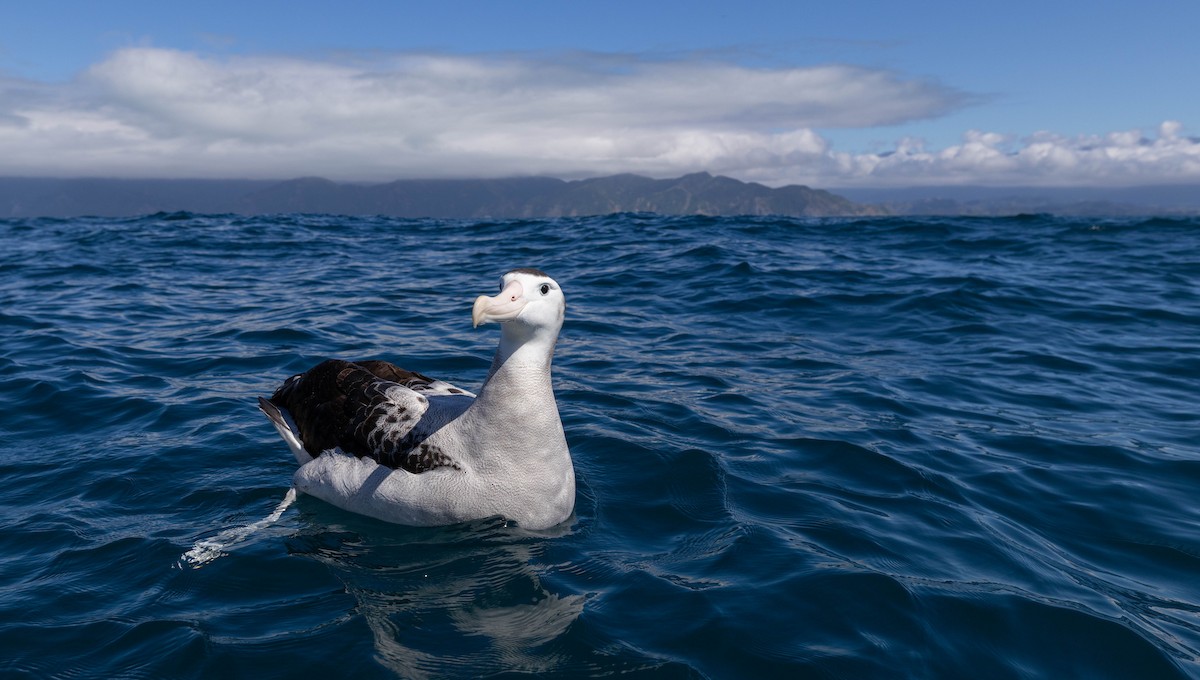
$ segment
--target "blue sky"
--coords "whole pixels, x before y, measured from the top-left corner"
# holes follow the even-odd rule
[[[1200,39],[1200,3],[1191,0],[988,2],[598,2],[336,2],[76,3],[47,0],[5,7],[0,39],[0,175],[283,178],[317,174],[343,180],[542,174],[573,177],[629,171],[660,177],[705,170],[770,184],[799,183],[832,187],[958,184],[1029,185],[1121,185],[1200,181]]]

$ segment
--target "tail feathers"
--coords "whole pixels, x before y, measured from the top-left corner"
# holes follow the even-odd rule
[[[259,409],[276,425],[286,425],[281,410],[265,398],[260,396],[257,400]]]
[[[278,407],[268,400],[260,396],[258,400],[259,409],[268,417],[301,466],[314,458],[305,449],[299,435],[299,429],[296,425],[287,411]]]

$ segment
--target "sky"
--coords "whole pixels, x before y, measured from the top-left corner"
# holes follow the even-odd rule
[[[5,4],[0,23],[0,176],[281,179],[315,175],[342,181],[385,181],[404,178],[551,176],[569,179],[628,172],[665,178],[702,170],[774,186],[877,187],[960,185],[1019,186],[1130,186],[1200,182],[1200,6],[1196,0],[1045,0],[889,2],[574,0],[403,2],[395,0],[85,3],[41,0]]]

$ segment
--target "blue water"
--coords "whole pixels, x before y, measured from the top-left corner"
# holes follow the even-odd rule
[[[477,222],[307,216],[240,217],[161,214],[140,219],[0,220],[0,673],[5,677],[462,677],[524,675],[742,678],[747,677],[1141,678],[1200,676],[1200,220],[932,219],[810,220],[623,215],[578,219]],[[580,482],[575,518],[555,531],[533,534],[494,520],[436,529],[405,528],[351,515],[303,495],[271,524],[296,464],[254,401],[323,357],[384,358],[471,389],[483,380],[499,333],[494,326],[471,330],[470,303],[514,266],[542,267],[563,285],[569,306],[555,361],[555,389]],[[205,561],[184,557],[204,542],[218,546]]]

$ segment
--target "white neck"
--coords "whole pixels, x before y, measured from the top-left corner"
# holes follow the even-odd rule
[[[502,338],[487,378],[477,397],[463,418],[474,432],[486,433],[489,450],[497,446],[523,460],[533,463],[547,456],[561,456],[566,447],[551,381],[551,365],[556,336],[555,329],[534,329],[514,323],[505,323],[502,328]]]
[[[539,328],[531,328],[513,323],[507,323],[502,326],[502,337],[491,366],[485,387],[499,376],[501,380],[511,379],[512,376],[529,372],[544,373],[545,381],[549,381],[550,368],[558,332]]]
[[[503,325],[502,338],[487,379],[474,402],[458,420],[467,450],[472,452],[471,466],[480,477],[489,480],[489,490],[505,499],[499,513],[531,526],[547,526],[562,521],[570,514],[575,498],[574,470],[553,392],[550,369],[558,328],[538,329],[510,322]]]

